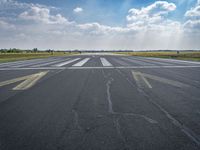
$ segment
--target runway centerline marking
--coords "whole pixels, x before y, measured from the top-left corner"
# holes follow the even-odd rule
[[[46,75],[49,72],[47,71],[43,71],[45,72],[41,72],[34,74],[26,76],[20,77],[13,79],[1,82],[0,83],[0,87],[15,83],[20,81],[24,81],[23,82],[19,84],[15,87],[14,86],[13,90],[25,90],[29,88],[30,88],[36,84],[36,82]]]

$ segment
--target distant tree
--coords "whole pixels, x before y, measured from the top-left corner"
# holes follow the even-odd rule
[[[6,53],[7,51],[7,49],[2,49],[1,48],[0,53]]]
[[[51,49],[47,50],[46,51],[46,52],[51,53]]]
[[[39,49],[35,48],[34,47],[33,52],[37,53],[35,52],[38,52],[38,50]]]
[[[14,48],[11,49],[11,47],[8,51],[7,49],[7,53],[21,53],[22,51],[18,49]]]

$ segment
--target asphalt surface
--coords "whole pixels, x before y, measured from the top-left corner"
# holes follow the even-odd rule
[[[126,150],[200,150],[200,63],[172,60],[124,56],[100,55],[77,55],[66,57],[56,57],[45,59],[39,59],[6,63],[0,64],[0,149],[3,150]],[[4,85],[3,82],[29,75],[36,74],[45,71],[49,71],[46,75],[42,77],[29,88],[24,90],[14,90],[22,81]]]

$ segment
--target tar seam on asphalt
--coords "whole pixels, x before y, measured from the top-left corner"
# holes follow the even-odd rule
[[[113,111],[113,107],[112,103],[111,96],[110,88],[111,84],[114,80],[113,78],[109,77],[111,75],[106,76],[105,72],[104,71],[103,69],[102,72],[102,73],[104,77],[107,81],[106,82],[106,88],[107,96],[108,108],[108,112],[112,115],[116,113]],[[113,116],[112,119],[113,119],[113,123],[116,129],[118,135],[121,140],[123,141],[125,149],[128,149],[126,150],[130,149],[129,144],[128,146],[125,138],[122,134],[121,132],[121,128],[119,123],[120,115],[119,117],[117,116]]]

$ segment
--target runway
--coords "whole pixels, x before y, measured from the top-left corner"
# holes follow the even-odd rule
[[[36,150],[40,149],[45,150],[73,150],[81,149],[120,150],[124,149],[163,150],[198,150],[200,146],[200,62],[187,61],[167,59],[138,57],[119,55],[91,54],[90,54],[63,57],[54,57],[43,59],[38,59],[5,63],[0,63],[0,149],[5,150]]]

